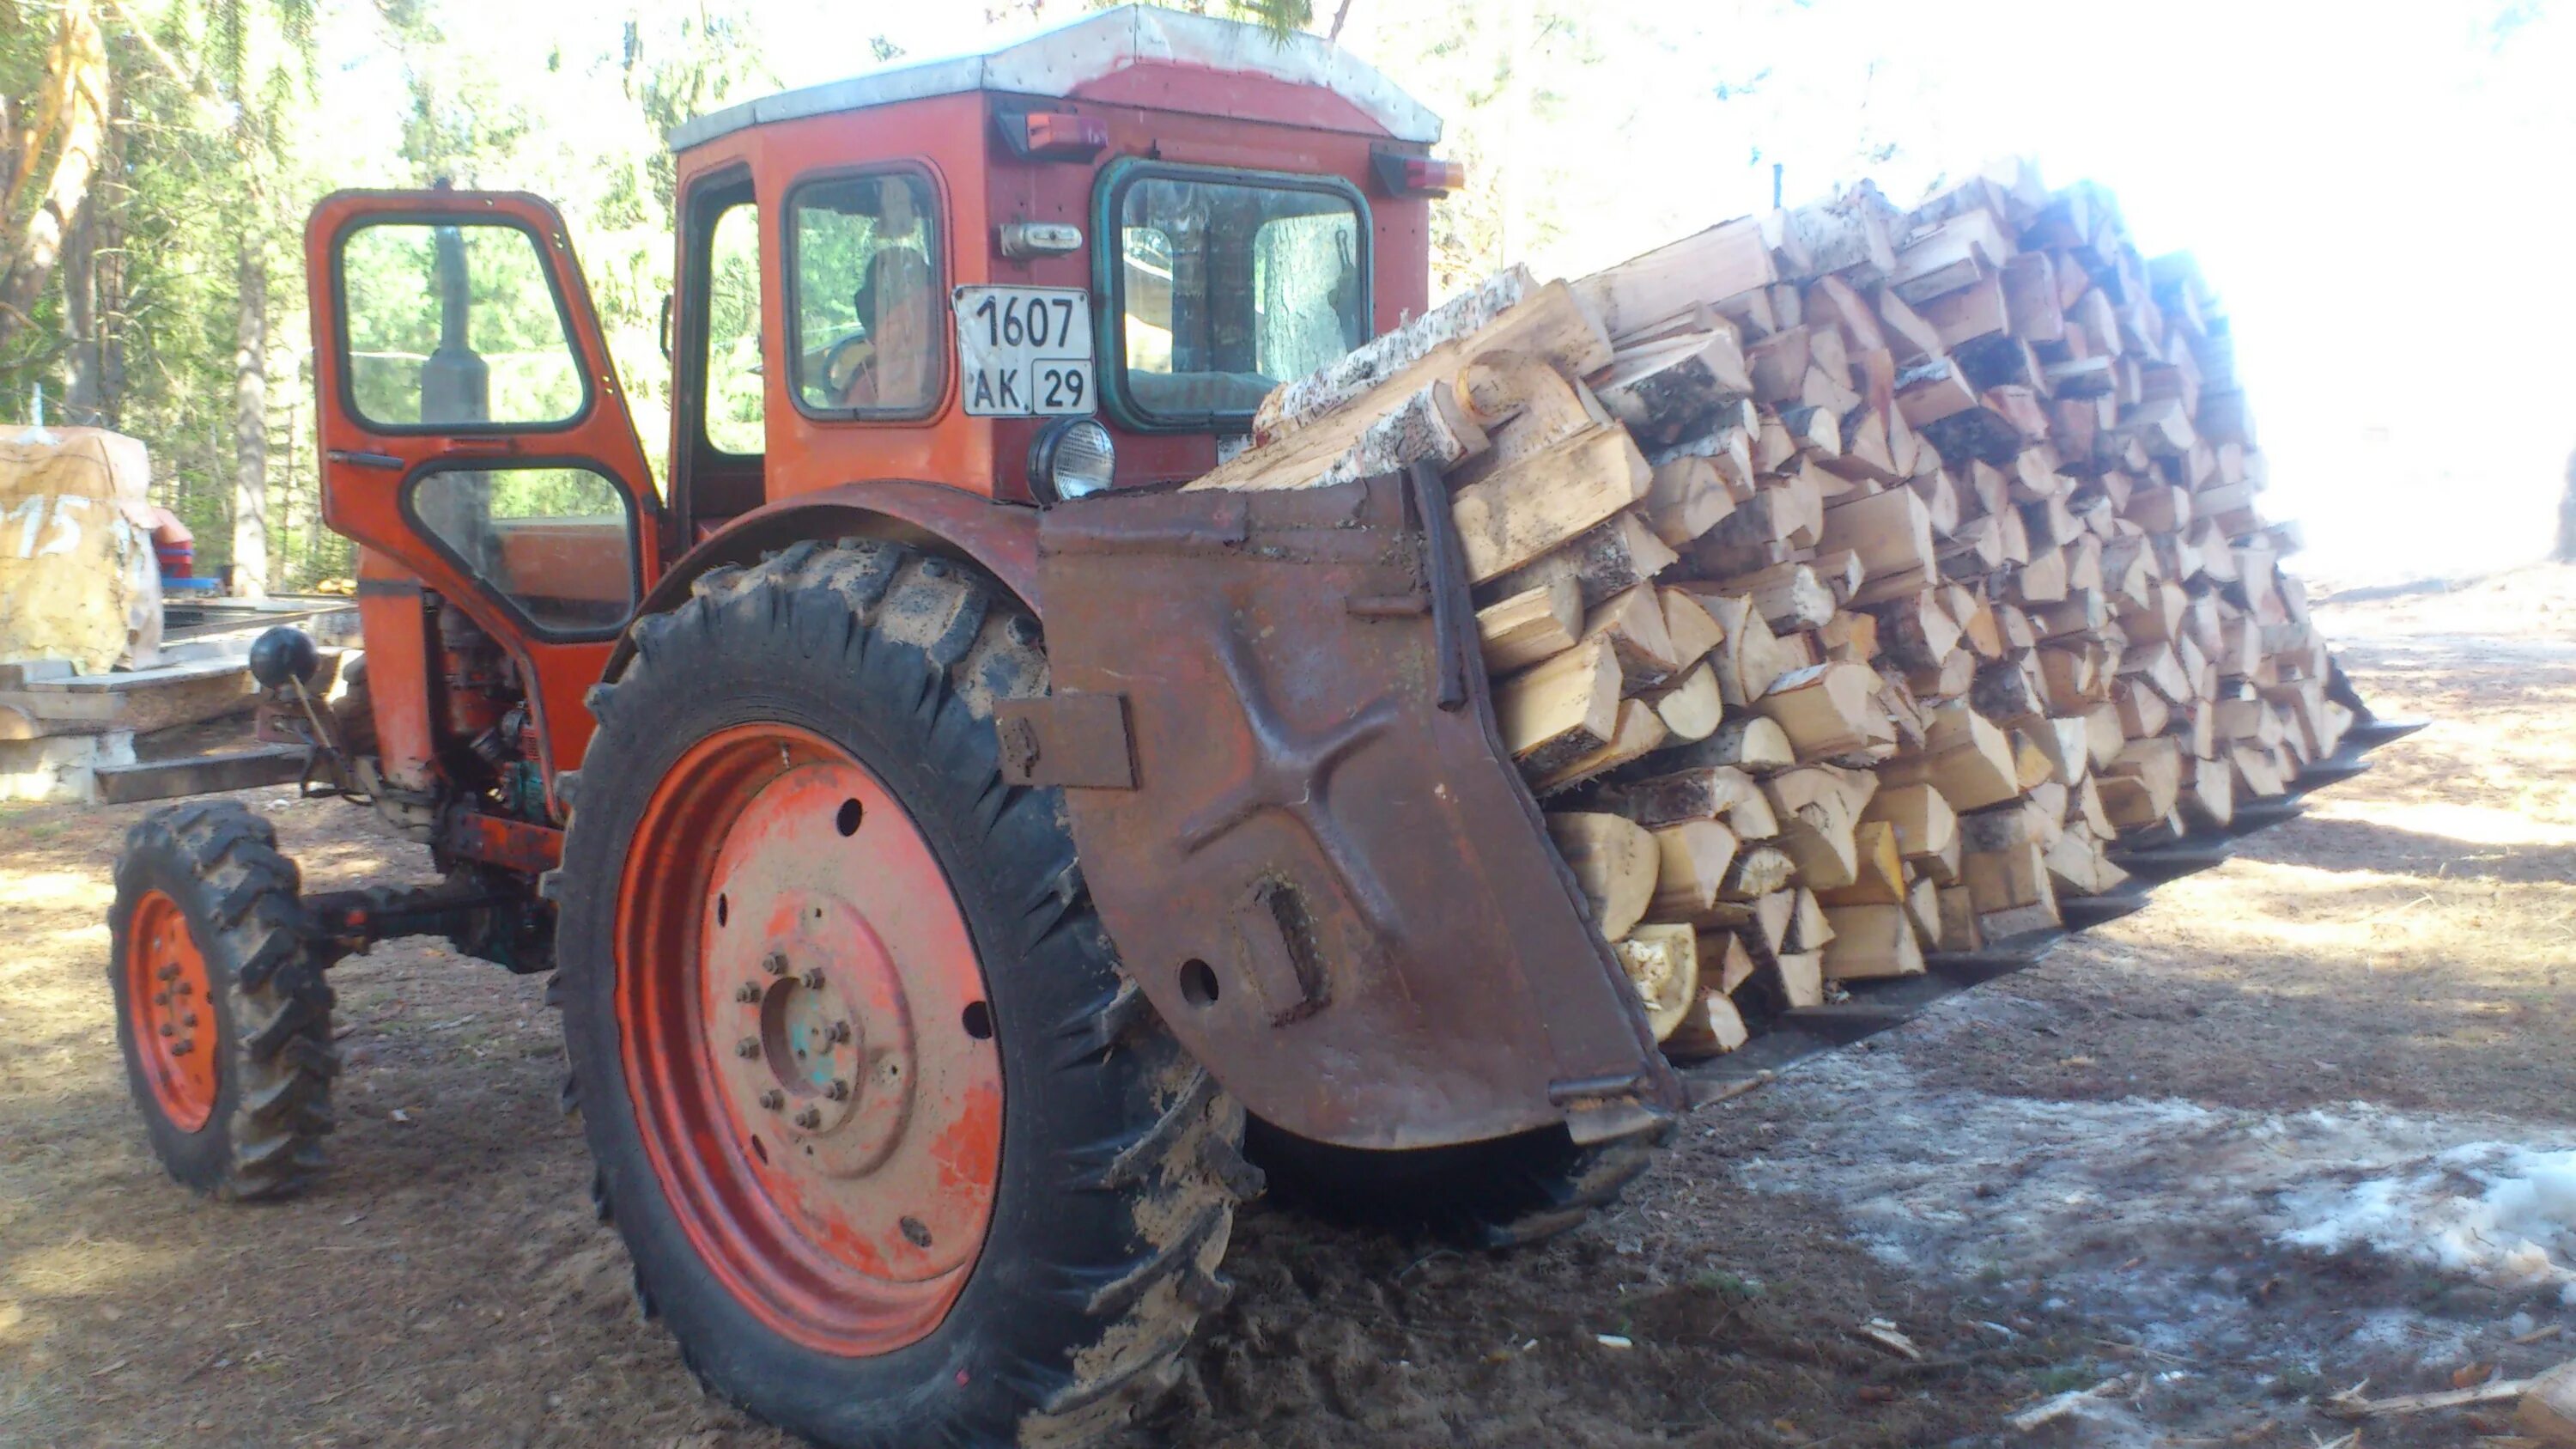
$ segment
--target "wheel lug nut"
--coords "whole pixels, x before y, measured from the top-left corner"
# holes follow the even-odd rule
[[[760,1053],[761,1047],[757,1038],[745,1037],[738,1040],[735,1050],[737,1056],[744,1059],[756,1058]]]
[[[172,1049],[173,1056],[184,1056],[190,1054],[193,1049],[193,1040],[181,1040]]]
[[[820,1126],[822,1118],[819,1109],[808,1107],[798,1111],[793,1120],[795,1125],[806,1130],[811,1130]]]
[[[808,989],[821,990],[825,983],[824,974],[820,968],[810,968],[799,977],[801,984]]]
[[[176,1028],[172,1025],[164,1022],[159,1028],[159,1034],[166,1038],[176,1036]]]
[[[165,981],[174,981],[179,974],[179,967],[174,963],[162,966],[157,973],[158,979]]]
[[[778,1089],[772,1088],[763,1091],[758,1098],[759,1104],[765,1109],[773,1111],[782,1110],[784,1103],[784,1093]]]
[[[744,982],[735,992],[735,1000],[742,1003],[753,1003],[759,1001],[763,993],[761,988],[754,982]]]
[[[845,1021],[835,1021],[826,1028],[826,1043],[840,1043],[850,1041],[852,1033],[849,1023]]]
[[[182,1024],[190,1029],[198,1026],[198,1015],[193,1012],[188,1012],[183,1015]]]
[[[836,1101],[846,1100],[850,1095],[850,1086],[846,1080],[835,1079],[826,1087],[825,1094],[829,1099]]]
[[[165,1006],[171,1004],[172,999],[170,991],[166,989],[155,994],[153,999],[156,1004]]]
[[[788,961],[783,952],[773,952],[762,961],[762,970],[773,976],[784,976],[788,969]]]

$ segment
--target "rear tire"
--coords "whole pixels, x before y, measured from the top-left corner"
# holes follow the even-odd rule
[[[584,762],[558,886],[564,1016],[575,1090],[599,1172],[594,1196],[630,1248],[642,1304],[669,1324],[689,1365],[716,1393],[826,1446],[1080,1444],[1125,1422],[1175,1381],[1196,1320],[1229,1291],[1217,1273],[1238,1199],[1259,1186],[1239,1152],[1243,1116],[1126,982],[1083,888],[1059,793],[1005,785],[991,715],[996,699],[1043,694],[1047,678],[1035,621],[960,565],[875,541],[798,545],[752,569],[717,569],[675,613],[639,622],[635,659],[620,680],[593,693],[600,727]],[[780,742],[770,793],[806,767],[846,758],[919,834],[965,923],[982,990],[964,1029],[997,1050],[1002,1107],[983,1233],[950,1300],[872,1341],[831,1339],[790,1315],[757,1250],[778,1235],[775,1190],[710,1199],[700,1187],[750,1158],[719,1130],[693,1144],[656,1141],[649,1123],[679,1120],[666,1078],[703,1071],[728,1084],[726,1057],[760,1058],[752,1036],[703,1065],[666,1051],[639,1077],[634,1054],[662,1028],[619,991],[650,980],[677,940],[691,972],[752,1003],[761,991],[826,990],[792,968],[734,985],[708,921],[776,919],[749,904],[698,906],[694,933],[644,931],[632,881],[661,879],[654,851],[703,856],[706,885],[750,878],[728,852],[769,848],[723,824],[706,840],[638,838],[690,795],[689,774],[746,731]],[[897,1185],[865,1175],[799,1190],[797,1223],[881,1218]],[[769,1185],[802,1141],[728,1105]],[[841,833],[862,849],[883,824],[884,802],[848,812]],[[840,1241],[808,1230],[793,1252],[829,1256]],[[924,1000],[917,966],[903,964],[905,1002]],[[741,1205],[738,1224],[710,1220],[709,1200]],[[959,1028],[915,1008],[921,1034]],[[909,1108],[902,1122],[955,1105],[946,1097]],[[891,913],[863,919],[901,947]],[[729,820],[769,820],[757,795]],[[906,1216],[905,1235],[928,1250],[928,1227]],[[844,960],[813,974],[837,991]]]
[[[116,896],[109,914],[113,953],[109,973],[126,1073],[154,1152],[175,1179],[200,1193],[237,1200],[277,1198],[299,1191],[321,1165],[320,1137],[331,1130],[330,1085],[338,1070],[323,961],[298,934],[300,873],[276,848],[272,826],[236,802],[194,802],[156,812],[132,828],[115,866]]]

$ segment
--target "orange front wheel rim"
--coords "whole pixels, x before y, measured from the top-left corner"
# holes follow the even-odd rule
[[[880,1355],[921,1339],[945,1317],[978,1259],[998,1184],[1003,1080],[981,970],[959,902],[920,828],[873,772],[842,747],[802,727],[764,723],[721,730],[686,750],[653,791],[631,842],[617,900],[615,1001],[626,1080],[653,1173],[694,1250],[738,1302],[778,1333],[817,1350],[847,1356]]]
[[[218,1090],[216,1012],[204,956],[182,911],[173,897],[155,888],[141,895],[129,920],[124,965],[129,1025],[147,1088],[158,1109],[181,1132],[201,1131],[213,1117]]]

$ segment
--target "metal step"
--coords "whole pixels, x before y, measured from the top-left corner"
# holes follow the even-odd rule
[[[2313,763],[2304,770],[2290,786],[2291,797],[2302,796],[2321,788],[2346,782],[2368,772],[2371,766],[2358,750],[2347,747],[2336,755]]]
[[[2150,903],[2149,891],[2145,886],[2134,883],[2101,895],[2060,899],[2060,914],[2069,932],[2080,932],[2138,912]]]
[[[124,804],[298,782],[310,753],[305,746],[281,744],[126,765],[98,766],[94,773],[101,803]]]
[[[2304,813],[2305,805],[2295,798],[2281,797],[2272,799],[2250,800],[2237,804],[2233,811],[2228,833],[2239,837],[2295,819]]]
[[[2160,883],[2216,867],[2232,857],[2232,847],[2221,838],[2216,843],[2203,843],[2194,837],[2168,845],[2151,848],[2114,848],[2110,853],[2112,861],[2133,876],[2150,883]]]
[[[2043,932],[2021,940],[2034,943],[2011,948],[1987,948],[1966,952],[1936,952],[1927,954],[1927,970],[1968,987],[1977,985],[2030,968],[2044,959],[2064,937],[2064,932]]]
[[[2428,719],[2392,720],[2372,718],[2357,723],[2347,730],[2343,743],[2346,750],[2370,751],[2411,735],[2427,727],[2432,721]]]

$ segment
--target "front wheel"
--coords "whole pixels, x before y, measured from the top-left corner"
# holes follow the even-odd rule
[[[331,1022],[332,997],[320,958],[299,933],[298,869],[278,851],[270,823],[235,802],[194,802],[158,811],[132,828],[115,865],[109,979],[128,1079],[153,1151],[175,1179],[204,1194],[242,1200],[287,1196],[305,1185],[321,1164],[319,1140],[333,1126],[329,1090],[337,1069]]]
[[[1170,1382],[1199,1313],[1217,1304],[1234,1200],[1259,1179],[1239,1154],[1243,1114],[1164,1030],[1117,964],[1082,888],[1058,793],[1003,784],[991,704],[1046,689],[1036,623],[963,567],[883,543],[797,546],[751,570],[719,570],[675,614],[644,622],[625,677],[593,696],[601,727],[580,773],[557,892],[573,1080],[609,1209],[634,1258],[640,1295],[669,1322],[689,1363],[714,1389],[754,1412],[830,1446],[1080,1442],[1122,1422]]]

